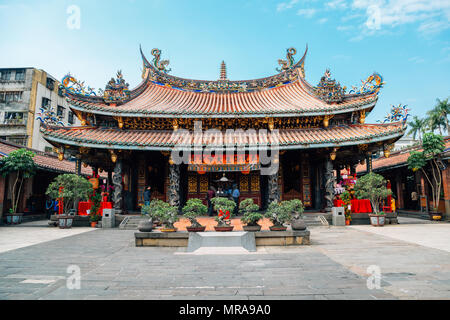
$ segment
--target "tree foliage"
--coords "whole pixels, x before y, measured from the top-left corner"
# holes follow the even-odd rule
[[[304,211],[304,207],[301,201],[295,198],[294,200],[278,202],[276,201],[270,203],[266,212],[265,217],[269,218],[275,226],[281,226],[285,223],[290,222],[294,217],[298,217],[302,215]]]
[[[440,155],[445,150],[445,143],[443,137],[432,132],[428,132],[423,136],[422,147],[423,151],[412,151],[407,161],[408,163],[408,168],[414,171],[422,170],[421,171],[427,180],[432,189],[432,202],[434,211],[437,211],[439,204],[441,194],[442,182],[442,173],[438,163]]]
[[[365,175],[358,179],[354,187],[355,195],[358,199],[369,199],[371,203],[373,211],[376,215],[379,211],[379,207],[382,200],[387,198],[388,196],[392,194],[392,190],[387,189],[386,185],[386,181],[383,176],[382,176],[372,172],[366,175]]]
[[[174,228],[174,223],[179,220],[178,213],[178,209],[172,206],[168,203],[158,199],[153,199],[148,206],[143,206],[141,210],[143,214],[149,215],[153,220],[159,220],[163,224],[164,224],[166,228]]]
[[[201,199],[191,199],[186,202],[186,205],[182,208],[183,216],[189,219],[192,227],[199,227],[201,226],[199,222],[198,222],[196,218],[200,216],[203,216],[207,214],[207,206],[204,205]]]
[[[6,157],[0,159],[0,174],[4,177],[15,174],[14,182],[9,184],[12,203],[12,213],[16,213],[22,190],[24,180],[31,177],[35,174],[36,170],[36,166],[33,160],[34,153],[25,149],[19,149],[14,151],[13,151]]]
[[[89,196],[93,193],[93,187],[91,183],[85,178],[81,176],[74,174],[63,174],[56,177],[52,183],[48,187],[46,193],[48,195],[55,200],[62,196],[64,203],[64,213],[68,213],[68,212],[74,205],[78,201],[85,201],[89,200]],[[62,186],[62,191],[60,195],[60,189]]]
[[[250,226],[256,226],[258,221],[263,218],[263,216],[259,211],[259,207],[258,205],[254,203],[253,199],[248,199],[241,201],[239,208],[239,212],[244,215],[241,219],[242,222],[245,223]]]

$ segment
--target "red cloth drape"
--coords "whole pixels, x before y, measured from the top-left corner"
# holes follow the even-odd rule
[[[88,202],[79,202],[78,209],[78,215],[85,216],[87,216],[87,210],[90,210],[92,206],[92,202],[90,201]],[[112,202],[101,202],[100,210],[99,211],[102,216],[103,216],[103,209],[112,209]]]
[[[370,200],[366,199],[360,199],[362,200],[357,199],[353,199],[352,201],[351,199],[351,209],[352,213],[371,213],[372,211]],[[334,200],[334,206],[339,207],[343,207],[344,205],[344,201],[339,199],[340,200]]]

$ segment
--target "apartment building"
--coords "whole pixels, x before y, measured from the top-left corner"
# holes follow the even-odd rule
[[[8,141],[41,151],[51,152],[53,148],[49,143],[42,138],[39,130],[40,120],[36,118],[41,111],[41,108],[54,111],[64,124],[66,126],[79,125],[79,121],[69,109],[67,101],[63,95],[59,90],[59,82],[45,71],[34,68],[0,68],[0,139]]]

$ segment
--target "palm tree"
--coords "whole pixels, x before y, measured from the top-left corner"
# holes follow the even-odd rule
[[[446,128],[446,116],[445,119],[442,115],[442,111],[437,106],[431,110],[427,112],[428,117],[427,120],[429,128],[432,131],[438,130],[441,136],[442,134],[442,127]]]
[[[450,112],[450,104],[447,97],[447,99],[443,100],[437,99],[437,103],[434,109],[436,113],[441,119],[444,124],[445,128],[447,132],[447,135],[449,135],[449,126],[448,115]]]
[[[416,116],[414,116],[412,122],[411,120],[408,124],[410,128],[409,132],[407,133],[412,136],[415,141],[417,135],[420,141],[421,139],[422,132],[425,130],[426,123],[426,119],[421,119]]]

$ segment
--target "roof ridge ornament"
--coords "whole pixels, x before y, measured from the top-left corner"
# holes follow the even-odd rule
[[[278,63],[281,67],[282,68],[277,68],[275,69],[279,72],[283,72],[286,71],[290,69],[294,66],[295,62],[295,60],[293,57],[295,54],[296,56],[297,50],[293,47],[286,49],[286,60],[280,59],[279,58]]]
[[[398,106],[391,105],[391,109],[385,117],[383,121],[379,120],[376,121],[384,124],[388,123],[392,123],[401,121],[402,122],[404,126],[405,125],[410,114],[409,113],[410,109],[408,109],[406,105],[399,104]]]
[[[355,87],[357,86],[352,86],[352,88],[349,92],[349,94],[362,95],[372,94],[374,93],[378,94],[381,88],[384,86],[385,82],[383,82],[383,78],[379,73],[375,72],[373,74],[368,77],[365,81],[361,80],[361,87],[359,88]]]
[[[220,72],[220,76],[219,80],[224,81],[228,80],[227,76],[227,72],[226,65],[224,61],[222,61],[221,66]]]
[[[331,71],[327,68],[318,85],[314,89],[315,94],[322,100],[328,103],[335,102],[341,102],[344,98],[346,87],[342,88],[339,82],[338,83],[335,79],[331,79]]]
[[[72,94],[81,95],[87,97],[93,96],[97,96],[97,94],[94,89],[88,86],[86,87],[83,80],[83,82],[78,81],[75,77],[68,73],[69,74],[65,75],[61,81],[62,85],[60,88],[63,89]]]
[[[152,49],[151,53],[154,57],[152,61],[153,64],[155,68],[159,71],[166,73],[170,72],[172,70],[167,68],[170,62],[169,60],[160,60],[161,58],[161,50],[157,48],[153,48],[155,49]]]
[[[126,83],[121,70],[117,70],[116,79],[112,78],[107,84],[104,91],[103,96],[105,103],[112,104],[118,104],[122,103],[130,97],[129,83]]]

